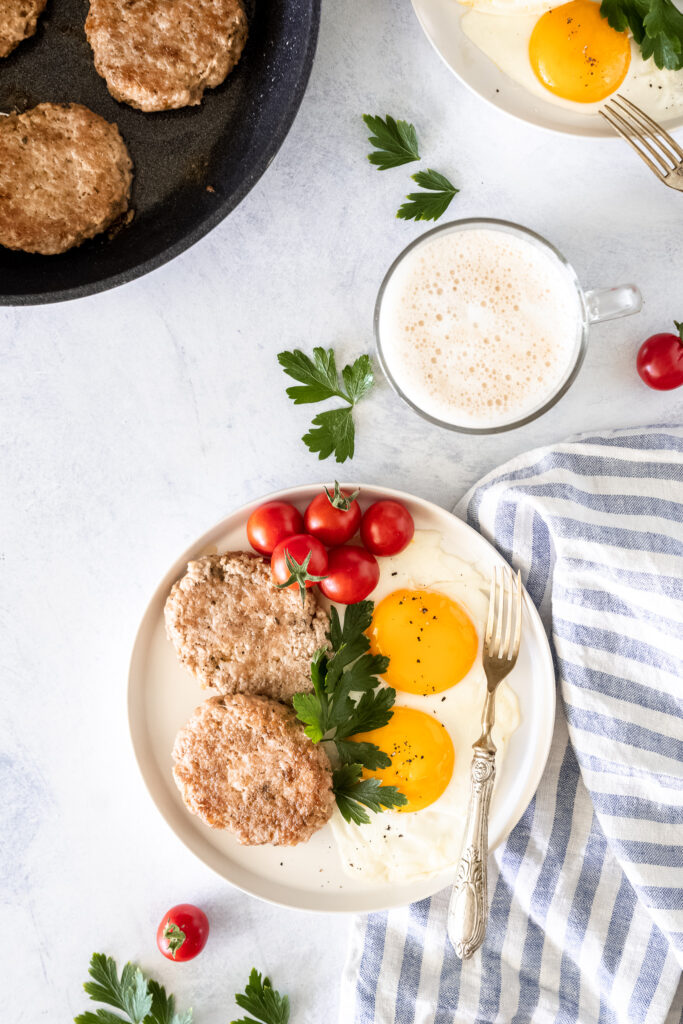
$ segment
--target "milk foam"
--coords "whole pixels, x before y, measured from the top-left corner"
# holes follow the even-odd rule
[[[436,235],[409,252],[387,282],[380,313],[379,334],[385,362],[398,387],[415,405],[433,417],[455,425],[476,428],[503,426],[530,414],[554,394],[571,370],[579,343],[582,313],[574,282],[562,264],[540,246],[502,230],[475,228]]]

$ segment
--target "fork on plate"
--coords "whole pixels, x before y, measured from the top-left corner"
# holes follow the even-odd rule
[[[514,669],[520,648],[522,616],[522,591],[520,574],[513,575],[508,566],[501,567],[494,567],[489,599],[489,612],[483,647],[483,666],[487,681],[486,695],[482,717],[482,734],[473,746],[474,752],[471,769],[470,802],[463,846],[448,910],[447,929],[450,940],[461,960],[469,959],[481,945],[485,935],[488,912],[487,879],[488,833],[488,814],[495,777],[495,759],[496,749],[491,733],[495,719],[495,696],[498,685]]]
[[[609,101],[598,113],[632,146],[641,158],[664,184],[679,191],[683,191],[683,150],[673,137],[652,118],[637,106],[620,94],[616,98]]]

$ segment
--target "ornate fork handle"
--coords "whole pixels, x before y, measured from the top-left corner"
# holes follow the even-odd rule
[[[449,905],[447,926],[449,936],[459,957],[464,960],[470,958],[482,944],[485,935],[488,910],[487,881],[488,833],[488,819],[490,802],[495,778],[495,750],[475,746],[471,769],[471,786],[468,816],[463,848]]]

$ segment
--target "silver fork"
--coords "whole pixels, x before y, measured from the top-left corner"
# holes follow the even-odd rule
[[[683,191],[683,150],[671,135],[660,126],[657,122],[624,96],[618,94],[617,98],[609,101],[598,113],[627,141],[661,181],[668,186],[679,191]]]
[[[495,777],[495,759],[496,749],[491,733],[495,719],[495,696],[498,685],[514,669],[520,648],[522,615],[522,589],[519,571],[514,577],[509,567],[494,567],[490,591],[488,619],[483,647],[483,665],[487,680],[487,689],[482,718],[482,734],[473,746],[474,753],[471,768],[470,802],[463,846],[448,910],[447,929],[450,940],[460,958],[468,960],[484,941],[488,912],[487,881],[488,833],[488,814]]]

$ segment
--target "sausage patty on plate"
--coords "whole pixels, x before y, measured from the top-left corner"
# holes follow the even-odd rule
[[[0,58],[8,56],[20,42],[34,34],[36,30],[38,19],[46,4],[46,0],[1,0],[0,5]]]
[[[86,35],[93,50],[96,70],[105,80],[112,97],[147,112],[169,110],[200,103],[205,89],[218,86],[239,61],[247,38],[248,22],[240,0],[92,0],[85,24]]]
[[[330,819],[334,805],[330,764],[323,749],[311,742],[291,708],[267,697],[239,695],[211,698],[199,706],[176,738],[173,751],[173,774],[188,809],[213,828],[231,830],[244,845],[295,845],[307,840]]]
[[[102,232],[128,210],[132,179],[132,162],[117,127],[82,105],[43,103],[26,112],[0,118],[0,244],[8,248],[49,255],[63,252]]]
[[[204,686],[213,687],[224,694],[243,693],[260,694],[289,701],[295,692],[312,690],[310,671],[315,650],[327,644],[326,635],[329,619],[310,589],[303,606],[297,589],[278,589],[272,581],[270,565],[263,557],[246,552],[232,552],[221,555],[210,555],[189,563],[186,574],[173,586],[165,605],[166,630],[180,660]]]

